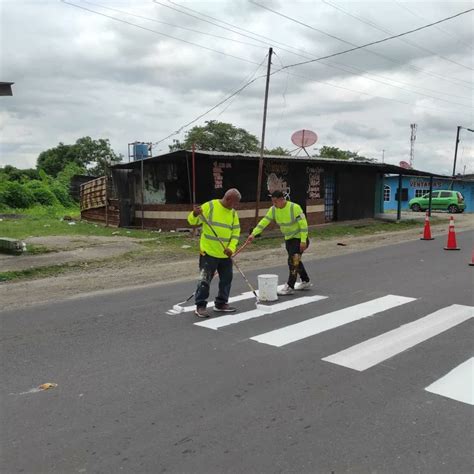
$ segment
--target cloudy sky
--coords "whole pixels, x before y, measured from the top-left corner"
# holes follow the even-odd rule
[[[0,0],[0,81],[15,81],[13,97],[0,97],[0,165],[11,164],[21,168],[34,167],[38,153],[59,143],[73,143],[78,137],[109,138],[115,151],[126,154],[129,141],[156,142],[154,154],[166,152],[173,138],[182,138],[191,125],[167,140],[160,141],[193,120],[254,78],[258,79],[232,99],[192,124],[197,126],[214,119],[234,124],[260,137],[268,46],[274,47],[273,72],[290,65],[326,56],[411,30],[470,9],[473,2],[451,1],[363,1],[315,0],[311,1],[255,0],[176,1],[92,0]],[[320,137],[313,151],[324,145],[348,149],[392,164],[410,160],[410,123],[416,123],[415,168],[444,173],[451,173],[457,125],[473,128],[473,33],[474,13],[470,12],[435,26],[373,46],[304,65],[289,67],[271,75],[266,146],[292,148],[291,133],[302,128],[314,130]],[[461,129],[457,170],[474,173],[474,133]]]

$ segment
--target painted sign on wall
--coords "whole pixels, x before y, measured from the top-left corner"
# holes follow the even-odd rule
[[[323,171],[323,169],[319,167],[306,167],[306,173],[308,177],[308,184],[307,193],[308,199],[319,199],[322,197],[321,188],[321,174]]]
[[[288,199],[290,197],[291,189],[289,185],[287,180],[288,170],[288,164],[286,163],[267,162],[265,165],[265,169],[266,181],[267,189],[270,194],[276,191],[282,191]]]
[[[224,169],[228,168],[227,169],[232,167],[232,164],[229,162],[219,162],[215,161],[213,164],[213,168],[214,188],[217,189],[222,189],[223,187],[223,177]]]

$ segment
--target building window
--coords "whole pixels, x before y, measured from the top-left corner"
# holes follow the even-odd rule
[[[389,202],[391,199],[391,190],[390,186],[386,185],[384,185],[384,202]]]
[[[416,189],[415,192],[415,198],[418,198],[424,196],[426,194],[430,194],[428,193],[427,193],[426,189]]]

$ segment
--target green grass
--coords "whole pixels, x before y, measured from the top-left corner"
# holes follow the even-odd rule
[[[79,220],[80,213],[78,208],[46,207],[37,207],[24,211],[2,210],[2,214],[19,214],[21,219],[5,218],[0,222],[0,236],[21,239],[36,237],[59,235],[72,236],[116,236],[141,238],[141,248],[117,257],[85,263],[79,262],[16,271],[0,272],[0,281],[14,281],[52,276],[82,268],[98,268],[111,263],[123,269],[131,262],[144,264],[153,259],[171,262],[195,257],[199,249],[199,238],[186,233],[164,232],[136,229],[114,228],[78,220],[63,220],[66,215]],[[310,238],[315,242],[332,239],[343,244],[345,238],[407,230],[418,227],[421,232],[423,223],[419,220],[407,220],[399,222],[370,221],[357,223],[352,225],[335,223],[322,226],[310,231]],[[283,243],[283,238],[279,233],[271,236],[267,233],[262,237],[255,239],[253,244],[246,247],[245,252],[280,247]],[[28,245],[28,253],[33,254],[45,253],[52,250],[43,245]],[[245,241],[246,233],[241,238],[241,245]],[[69,222],[76,222],[72,226]]]
[[[14,271],[0,272],[0,282],[40,278],[44,278],[58,275],[69,270],[79,268],[85,265],[82,263],[69,263],[69,264],[40,267],[33,268],[22,270]]]
[[[126,237],[143,238],[151,238],[156,237],[157,232],[140,230],[106,227],[102,225],[84,221],[80,221],[80,215],[79,208],[45,207],[38,206],[27,210],[4,210],[1,214],[17,214],[22,218],[4,218],[0,223],[0,236],[21,239],[25,239],[29,237],[39,237],[52,235],[105,236],[113,236],[117,235]],[[62,219],[67,216],[72,218],[72,221]]]
[[[412,220],[398,222],[383,222],[377,221],[360,224],[349,225],[336,223],[328,225],[322,226],[309,232],[310,239],[316,241],[321,240],[340,239],[343,243],[345,237],[351,237],[376,234],[380,233],[401,231],[419,227],[422,229],[420,221]],[[256,249],[260,249],[273,248],[280,243],[282,243],[282,237],[273,237],[267,238],[263,237],[255,239],[253,244],[249,247]]]

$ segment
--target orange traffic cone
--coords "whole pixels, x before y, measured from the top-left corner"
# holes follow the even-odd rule
[[[455,230],[454,227],[454,217],[452,216],[451,215],[450,220],[448,234],[448,238],[446,247],[443,248],[446,250],[461,250],[459,249],[461,248],[457,247]]]
[[[471,259],[471,263],[470,261],[469,266],[474,266],[474,248],[473,250]]]
[[[424,228],[423,237],[419,240],[434,240],[434,239],[431,234],[430,223],[429,218],[429,214],[427,210],[426,214]]]

